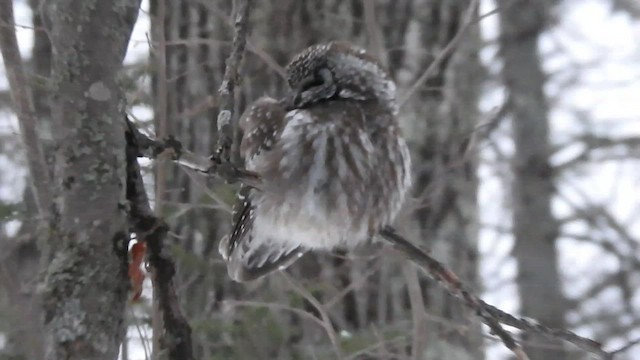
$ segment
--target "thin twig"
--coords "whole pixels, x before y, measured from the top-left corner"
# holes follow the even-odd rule
[[[219,111],[217,119],[218,136],[217,153],[219,159],[223,162],[237,164],[239,156],[235,154],[237,146],[240,144],[234,144],[234,135],[235,127],[233,114],[235,102],[235,88],[240,82],[239,73],[246,45],[246,40],[249,29],[249,14],[254,0],[234,0],[234,10],[235,18],[234,29],[235,29],[231,53],[226,61],[225,71],[222,83],[218,91],[219,102]],[[231,148],[235,145],[236,148]]]
[[[446,58],[452,54],[459,44],[468,30],[474,22],[474,18],[479,4],[479,0],[472,0],[464,16],[464,20],[458,31],[451,41],[447,45],[437,56],[424,72],[399,101],[399,106],[402,107],[415,92],[429,79],[436,74],[441,64]]]
[[[550,339],[562,339],[574,345],[583,350],[600,356],[606,360],[609,355],[602,347],[600,343],[590,339],[582,337],[568,330],[562,329],[556,329],[545,326],[532,319],[520,317],[516,317],[482,301],[481,302],[482,307],[492,316],[502,323],[519,329],[529,333],[533,333],[542,335]]]
[[[157,13],[152,19],[153,23],[152,28],[155,32],[153,35],[158,44],[155,48],[152,48],[155,59],[157,81],[156,82],[156,95],[154,105],[154,112],[157,128],[156,133],[158,137],[163,138],[167,136],[168,119],[167,116],[168,100],[167,77],[167,60],[165,32],[166,1],[161,0],[157,2]],[[161,160],[154,163],[155,169],[155,213],[160,217],[163,211],[167,185],[166,172],[167,174],[167,164]],[[162,324],[161,311],[159,307],[159,301],[154,301],[158,295],[158,287],[154,286],[151,316],[152,334],[152,353],[155,359],[159,357],[161,346],[160,342],[162,334]]]
[[[310,303],[318,312],[322,320],[323,326],[334,348],[337,359],[343,359],[342,352],[338,336],[333,326],[330,318],[324,307],[309,291],[292,279],[289,275],[284,272],[280,272],[291,287]]]
[[[306,311],[300,309],[285,305],[277,303],[272,303],[252,301],[236,300],[224,300],[225,305],[236,306],[252,307],[257,308],[267,308],[275,310],[282,310],[290,312],[299,315],[302,319],[307,319],[323,328],[324,328],[324,323],[314,315]]]
[[[154,111],[157,129],[155,134],[160,138],[165,138],[168,134],[167,130],[168,126],[167,109],[168,100],[167,77],[167,73],[165,27],[166,1],[159,1],[157,4],[157,13],[153,19],[154,23],[153,30],[155,30],[154,39],[158,45],[153,48],[153,51],[157,71],[156,94],[157,97],[154,105]],[[161,214],[166,190],[166,167],[164,162],[156,162],[155,195],[155,209],[157,214]]]
[[[139,145],[136,140],[136,131],[131,122],[127,120],[127,130],[125,134],[127,142],[126,154],[127,162],[126,170],[127,178],[126,196],[129,203],[129,220],[140,241],[146,241],[148,252],[148,260],[151,271],[154,292],[157,296],[158,306],[162,321],[162,329],[159,341],[161,352],[165,350],[170,360],[193,360],[191,329],[180,308],[173,280],[175,272],[175,264],[167,254],[163,247],[169,228],[163,220],[155,216],[151,208],[145,191],[142,177],[137,159],[139,152]]]
[[[276,60],[270,55],[262,49],[253,44],[251,41],[247,40],[247,47],[250,52],[254,54],[266,64],[270,68],[277,73],[282,80],[286,81],[287,79],[286,71],[284,67],[278,64]]]
[[[37,205],[40,215],[45,216],[52,198],[51,191],[51,183],[40,138],[37,129],[37,120],[32,96],[28,84],[18,46],[15,30],[15,25],[13,11],[13,2],[9,0],[0,0],[0,22],[12,26],[0,26],[0,49],[5,65],[6,73],[14,102],[22,137],[26,150],[27,159]]]
[[[413,329],[413,338],[411,351],[412,359],[417,360],[421,359],[426,346],[426,323],[422,315],[426,314],[425,303],[421,287],[419,281],[417,271],[409,262],[403,264],[402,269],[406,283],[412,313]]]
[[[379,59],[382,59],[383,42],[380,36],[379,27],[376,21],[376,2],[373,0],[363,0],[364,15],[364,19],[366,28],[368,47],[372,55]]]
[[[138,157],[142,156],[150,159],[154,159],[163,154],[169,153],[173,161],[191,170],[209,175],[217,176],[230,183],[238,182],[239,181],[249,186],[260,189],[260,179],[258,175],[253,172],[243,169],[222,161],[216,157],[205,157],[194,153],[183,147],[180,141],[169,135],[165,140],[153,139],[139,131],[131,122],[128,125],[138,145]]]
[[[605,358],[607,360],[615,359],[613,358],[618,354],[625,352],[631,348],[636,346],[640,344],[640,337],[629,342],[616,350],[609,352]]]

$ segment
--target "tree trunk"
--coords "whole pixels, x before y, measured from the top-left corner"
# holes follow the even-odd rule
[[[43,297],[47,340],[47,359],[112,360],[117,358],[119,347],[124,335],[124,310],[128,289],[127,266],[127,250],[128,236],[124,190],[125,178],[125,148],[123,118],[123,98],[116,80],[138,12],[139,1],[120,1],[116,3],[102,1],[63,0],[46,3],[51,25],[49,32],[54,51],[52,81],[55,92],[52,103],[52,113],[58,150],[56,156],[56,178],[59,186],[50,240],[52,258],[47,271]]]
[[[550,160],[548,106],[544,91],[545,76],[543,72],[538,46],[538,41],[548,19],[548,2],[532,0],[499,0],[498,4],[500,11],[500,24],[501,30],[500,45],[503,62],[502,78],[509,94],[507,109],[512,118],[512,127],[515,152],[512,167],[514,175],[512,191],[513,201],[513,222],[515,241],[513,253],[518,263],[517,283],[519,288],[522,313],[552,327],[565,328],[565,298],[563,297],[556,245],[558,226],[551,211],[551,203],[554,193],[554,180]],[[535,347],[536,337],[526,338],[534,344],[524,348],[532,360],[554,359],[561,360],[566,356],[561,343],[556,342],[544,347]]]
[[[0,261],[0,286],[5,289],[9,300],[8,330],[6,334],[6,346],[0,350],[0,357],[5,356],[14,358],[39,360],[44,358],[44,352],[41,303],[36,288],[40,271],[40,252],[38,237],[42,235],[43,215],[48,212],[50,199],[40,199],[43,208],[38,207],[37,194],[43,194],[42,190],[36,191],[33,186],[23,189],[23,204],[24,214],[21,219],[21,226],[15,237],[5,239],[0,243],[1,251],[4,255],[4,259]],[[34,44],[31,59],[31,72],[26,72],[25,82],[18,85],[26,89],[32,103],[36,129],[39,136],[37,145],[44,147],[44,159],[47,165],[51,164],[52,156],[47,156],[50,144],[44,142],[43,138],[50,138],[50,133],[43,136],[43,132],[50,128],[50,116],[46,83],[50,76],[51,46],[45,31],[35,31],[34,36]],[[32,10],[32,19],[34,28],[42,28],[43,20],[39,7],[40,0],[30,0],[29,4]],[[30,179],[29,183],[49,187],[48,176],[51,172],[53,166],[44,166],[41,172],[35,172],[29,176],[44,175],[45,179]],[[7,6],[12,6],[11,1],[7,1]],[[15,31],[11,27],[5,31]],[[24,147],[31,145],[25,141]],[[8,17],[12,14],[4,13]],[[35,76],[30,76],[32,72]]]
[[[413,148],[414,178],[418,209],[410,221],[399,226],[406,229],[410,238],[432,251],[435,257],[444,262],[457,273],[467,285],[479,292],[480,288],[478,273],[477,149],[468,149],[470,139],[478,120],[478,96],[483,74],[478,58],[479,44],[479,30],[473,24],[452,55],[445,58],[434,75],[409,99],[405,110],[406,133]],[[409,288],[420,286],[427,313],[450,320],[454,323],[464,323],[472,329],[462,337],[447,323],[430,322],[414,328],[414,336],[422,336],[422,340],[414,339],[414,346],[424,359],[483,359],[482,332],[473,315],[459,303],[424,278],[418,283],[408,283]],[[421,59],[412,65],[418,69],[404,87],[408,88],[427,68],[460,30],[467,12],[478,10],[469,8],[471,1],[464,0],[428,1],[415,5],[415,17],[419,24],[419,33],[410,40],[419,43],[408,48],[426,49],[426,53],[409,54],[410,59]],[[412,307],[417,302],[417,298],[412,301]]]

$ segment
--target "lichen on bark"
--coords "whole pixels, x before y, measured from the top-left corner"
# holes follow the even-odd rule
[[[55,175],[58,190],[56,205],[59,214],[49,241],[52,250],[43,289],[48,359],[113,359],[117,357],[119,347],[125,333],[124,312],[129,284],[126,269],[126,242],[128,235],[126,216],[121,204],[125,202],[125,144],[122,117],[122,95],[116,80],[139,7],[139,1],[118,1],[115,5],[111,2],[67,0],[47,5],[52,26],[49,30],[54,51],[52,76],[57,92],[53,95],[52,110],[57,145]]]

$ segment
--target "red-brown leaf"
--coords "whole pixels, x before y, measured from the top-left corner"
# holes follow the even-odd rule
[[[133,302],[138,301],[140,297],[142,292],[143,283],[145,278],[145,272],[141,268],[146,252],[146,244],[143,242],[137,242],[132,246],[130,250],[131,258],[129,266],[128,273],[131,282],[132,290],[132,296],[131,301]]]

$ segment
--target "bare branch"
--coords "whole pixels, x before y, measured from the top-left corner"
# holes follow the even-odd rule
[[[254,0],[234,0],[235,24],[235,30],[232,48],[231,52],[226,62],[225,72],[222,83],[218,91],[219,101],[219,111],[217,119],[218,135],[218,158],[223,162],[233,162],[233,164],[238,164],[239,155],[235,154],[237,152],[238,144],[234,148],[234,118],[233,114],[235,101],[235,88],[239,81],[239,72],[246,45],[246,40],[249,29],[249,14]]]
[[[333,346],[335,353],[337,359],[343,359],[342,353],[339,340],[330,318],[324,306],[306,289],[302,286],[296,283],[289,275],[282,271],[282,275],[291,287],[305,299],[317,310],[321,317],[323,326]]]
[[[603,359],[612,359],[615,354],[621,350],[610,352],[605,351],[600,343],[578,335],[568,330],[551,328],[541,324],[533,319],[516,317],[497,308],[485,302],[472,293],[458,278],[455,274],[441,263],[398,234],[393,228],[387,227],[381,231],[380,235],[390,243],[392,247],[399,251],[410,260],[427,272],[430,277],[441,285],[453,296],[461,300],[481,318],[482,322],[486,324],[519,359],[527,359],[526,355],[510,334],[503,329],[500,323],[531,333],[542,335],[550,339],[560,339],[572,344],[585,351],[599,356]],[[636,345],[632,343],[629,347]]]
[[[399,106],[402,107],[417,90],[428,80],[437,73],[439,67],[445,59],[453,53],[461,41],[468,30],[474,22],[474,16],[478,10],[479,0],[472,0],[464,16],[463,23],[458,31],[451,41],[447,45],[438,55],[428,67],[425,71],[404,95],[399,102]]]
[[[251,41],[247,40],[247,47],[250,52],[254,54],[260,59],[269,67],[275,72],[284,80],[286,81],[287,77],[285,68],[279,65],[276,60],[262,49],[253,44]]]
[[[134,125],[129,122],[129,128],[136,140],[138,145],[138,156],[142,156],[153,159],[164,153],[169,152],[174,162],[175,162],[186,168],[205,174],[217,176],[230,183],[234,183],[239,181],[249,186],[256,188],[260,188],[260,179],[258,175],[250,171],[237,167],[214,156],[208,158],[194,153],[183,147],[180,141],[176,139],[172,136],[168,136],[164,141],[153,139],[139,131]]]
[[[150,206],[145,190],[137,158],[139,151],[135,129],[128,120],[128,125],[126,134],[127,144],[126,154],[127,158],[127,184],[126,195],[130,205],[129,220],[140,241],[145,241],[149,250],[148,257],[149,265],[151,269],[153,286],[156,294],[163,324],[160,339],[161,350],[167,351],[171,360],[188,360],[193,359],[191,334],[191,329],[181,311],[175,289],[173,278],[175,271],[175,264],[163,248],[163,244],[169,229],[168,225],[161,219],[155,216]]]
[[[22,137],[26,150],[27,159],[37,205],[41,215],[45,215],[51,201],[50,180],[42,146],[37,129],[37,120],[32,96],[27,84],[27,80],[19,50],[14,25],[15,27],[12,0],[0,0],[0,23],[8,26],[0,26],[0,48],[3,58],[15,108],[19,122]]]
[[[402,269],[407,285],[407,289],[411,306],[413,326],[412,359],[416,360],[420,360],[426,347],[425,339],[426,335],[426,323],[424,320],[424,316],[427,312],[425,307],[425,303],[416,268],[409,263],[404,263]]]
[[[155,134],[161,138],[167,137],[168,122],[167,113],[168,109],[167,66],[167,58],[165,32],[165,25],[166,5],[166,1],[157,1],[157,15],[151,20],[155,22],[152,27],[155,31],[154,36],[158,44],[153,50],[157,72],[156,91],[156,98],[154,102],[154,111],[157,129]],[[155,167],[155,207],[156,213],[161,214],[167,186],[166,175],[166,163],[158,162]]]
[[[363,0],[364,16],[367,35],[367,39],[368,47],[370,51],[376,58],[381,59],[383,58],[383,42],[380,35],[380,30],[378,25],[376,21],[376,5],[375,1],[371,0]]]
[[[623,149],[626,154],[622,155],[621,158],[623,159],[628,156],[630,158],[637,157],[640,153],[640,137],[636,136],[618,137],[614,137],[598,136],[590,134],[586,134],[574,140],[585,145],[585,149],[572,158],[556,166],[555,167],[556,171],[561,171],[576,165],[590,161],[595,150],[608,151],[619,149]],[[568,142],[569,146],[574,145],[576,142]],[[567,147],[568,146],[564,146],[556,151],[557,152]]]
[[[482,301],[482,306],[495,318],[505,325],[509,325],[529,333],[533,333],[542,335],[550,339],[561,339],[574,345],[585,351],[598,355],[605,359],[609,358],[610,354],[605,351],[600,343],[595,341],[578,335],[568,330],[551,328],[541,324],[533,319],[520,317],[516,317]]]
[[[640,342],[640,338],[637,338],[633,340],[624,345],[618,349],[611,352],[609,356],[604,359],[612,359],[618,354],[624,353],[625,352],[631,348],[637,346]]]
[[[438,283],[442,285],[451,295],[461,300],[481,318],[482,322],[488,326],[494,334],[498,336],[506,347],[513,352],[518,360],[522,360],[529,359],[521,347],[514,339],[512,335],[502,328],[498,320],[493,314],[488,311],[487,304],[476,296],[468,289],[464,285],[453,272],[448,269],[441,263],[427,254],[400,235],[392,227],[387,227],[379,233],[392,247],[400,252],[407,258],[426,271],[429,276]]]

